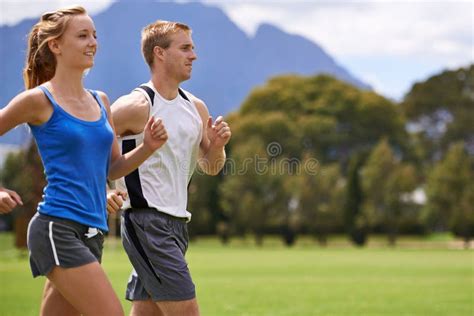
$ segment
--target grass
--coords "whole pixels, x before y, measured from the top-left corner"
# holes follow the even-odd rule
[[[261,248],[254,246],[252,242],[233,241],[230,246],[223,247],[214,239],[200,239],[191,244],[187,257],[197,289],[198,299],[202,315],[273,315],[449,315],[458,316],[474,314],[474,252],[470,250],[449,249],[422,247],[418,249],[411,247],[390,249],[380,246],[376,246],[360,249],[339,243],[337,247],[321,248],[309,240],[301,241],[294,248],[286,248],[275,240],[270,240]],[[37,315],[44,278],[32,279],[29,270],[27,254],[13,249],[11,235],[0,235],[0,315]],[[129,262],[119,243],[114,240],[108,240],[105,247],[103,265],[119,297],[123,296],[130,269]],[[128,314],[131,305],[123,299],[123,306]]]

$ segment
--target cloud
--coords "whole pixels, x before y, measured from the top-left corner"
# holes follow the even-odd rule
[[[233,21],[245,30],[248,34],[252,35],[260,23],[265,22],[277,25],[286,31],[303,35],[315,41],[332,54],[340,57],[347,56],[361,56],[385,54],[404,56],[425,54],[447,56],[454,56],[458,59],[473,60],[473,23],[474,3],[469,1],[455,1],[435,2],[419,1],[413,2],[397,1],[371,2],[349,1],[328,3],[314,2],[290,2],[286,1],[272,2],[221,2],[205,1],[222,7]]]
[[[204,2],[221,7],[235,23],[252,37],[261,23],[270,23],[276,25],[287,32],[302,35],[314,41],[356,76],[365,80],[378,92],[395,99],[401,99],[415,81],[422,80],[447,68],[458,68],[474,62],[474,1],[423,1],[419,0],[401,1],[390,0],[384,1],[356,1],[352,0],[320,1],[313,0],[303,1],[279,0],[261,1],[224,1],[204,0]]]
[[[87,0],[83,1],[71,0],[27,0],[0,0],[0,26],[5,25],[12,25],[16,24],[22,20],[28,18],[39,18],[43,13],[64,7],[78,4],[82,6],[87,10],[90,15],[105,9],[111,5],[113,1],[111,0]]]
[[[338,58],[377,55],[381,54],[402,56],[419,55],[444,57],[450,65],[455,60],[466,62],[474,60],[474,2],[470,1],[357,1],[353,0],[325,1],[255,0],[251,1],[235,0],[226,1],[212,0],[203,0],[203,2],[221,7],[237,25],[250,35],[254,34],[259,25],[264,22],[276,25],[288,32],[302,35],[318,43],[327,51]],[[0,25],[17,23],[20,18],[36,18],[43,12],[74,4],[78,0],[36,0],[32,1],[20,0],[0,0]],[[92,14],[103,10],[112,4],[112,0],[87,0],[79,2]]]
[[[202,0],[202,2],[222,8],[229,17],[251,37],[261,23],[270,23],[288,32],[305,36],[319,45],[357,77],[365,79],[379,92],[399,100],[415,81],[422,80],[446,68],[457,68],[474,62],[474,1],[442,0],[427,1],[417,0],[401,1],[321,0]],[[0,25],[18,23],[21,18],[36,18],[45,11],[52,10],[79,2],[75,0],[52,1],[48,0],[0,0]],[[112,5],[112,0],[87,0],[79,1],[92,15]],[[193,2],[190,0],[180,0],[176,2]]]

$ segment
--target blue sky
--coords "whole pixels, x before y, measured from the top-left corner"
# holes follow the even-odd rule
[[[355,1],[351,0],[339,1],[299,1],[281,0],[225,1],[203,0],[206,4],[222,8],[234,22],[242,28],[249,36],[253,35],[260,23],[270,23],[290,33],[302,35],[314,41],[357,77],[372,85],[376,91],[392,99],[400,100],[414,82],[421,81],[447,68],[452,69],[474,63],[474,1],[423,1],[419,0],[405,1]],[[79,1],[69,0],[56,1],[44,0],[0,0],[0,25],[12,25],[27,17],[37,17],[43,12],[76,3],[83,5],[92,15],[105,9],[111,4],[110,0]]]

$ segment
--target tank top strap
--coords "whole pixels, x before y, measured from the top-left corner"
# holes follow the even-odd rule
[[[54,109],[60,108],[59,107],[59,106],[53,97],[50,91],[45,87],[40,85],[38,88],[43,91],[43,92],[46,96],[52,105]]]
[[[98,91],[87,89],[93,96],[99,105],[99,106],[104,113],[105,117],[108,117],[107,111],[103,103],[101,98],[97,92]]]
[[[154,107],[155,97],[155,91],[151,82],[147,82],[134,89],[133,91],[137,91],[142,93],[147,100],[148,101],[149,111],[149,116],[153,116],[154,111],[156,111],[156,107]]]

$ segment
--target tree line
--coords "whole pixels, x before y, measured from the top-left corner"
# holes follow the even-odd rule
[[[227,149],[229,158],[222,177],[215,179],[195,174],[190,187],[190,209],[194,211],[191,231],[195,234],[218,233],[225,242],[230,236],[253,234],[257,243],[261,243],[265,234],[280,234],[288,244],[292,244],[298,234],[311,234],[324,246],[330,234],[347,234],[355,244],[364,245],[370,233],[384,233],[392,246],[400,234],[426,234],[431,232],[450,231],[468,241],[474,235],[474,65],[453,71],[446,71],[423,82],[415,84],[399,104],[370,91],[364,91],[328,76],[303,77],[290,75],[273,78],[263,86],[254,89],[238,111],[229,115],[228,120],[233,129],[233,137]]]

